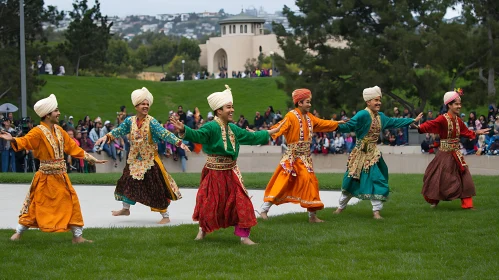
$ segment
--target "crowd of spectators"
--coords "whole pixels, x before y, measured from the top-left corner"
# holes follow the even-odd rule
[[[119,161],[123,161],[126,157],[130,147],[126,136],[100,146],[93,145],[97,140],[119,125],[129,116],[125,106],[121,106],[115,120],[108,120],[104,121],[99,117],[85,116],[76,122],[73,116],[60,121],[60,125],[80,147],[87,152],[107,155],[117,169]],[[497,107],[490,105],[488,116],[483,115],[477,116],[476,112],[470,112],[467,117],[463,112],[460,116],[469,129],[476,130],[489,127],[490,132],[475,139],[461,138],[461,145],[463,154],[492,155],[499,155],[499,116]],[[311,143],[311,153],[318,154],[349,154],[357,142],[355,133],[340,133],[335,131],[328,133],[314,133]],[[2,172],[31,172],[37,169],[38,163],[30,151],[14,152],[7,140],[0,140],[1,154],[0,166]],[[238,126],[244,129],[248,128],[254,130],[267,130],[273,125],[282,120],[284,116],[281,112],[270,106],[262,113],[256,111],[252,121],[241,115],[233,122]],[[169,117],[175,117],[191,128],[198,129],[205,123],[214,120],[213,112],[208,112],[204,117],[198,108],[185,112],[182,106],[178,106],[177,111],[169,111]],[[1,129],[9,132],[14,136],[21,136],[27,133],[36,123],[28,118],[16,120],[11,112],[4,116],[0,115]],[[383,130],[378,141],[380,145],[403,146],[408,144],[408,129]],[[158,144],[158,153],[164,157],[176,161],[180,161],[184,171],[188,157],[183,150],[161,140]],[[66,155],[68,172],[95,173],[95,167],[79,159],[74,159]],[[421,152],[426,153],[437,153],[440,140],[439,135],[427,134],[421,144]],[[347,120],[355,115],[357,111],[352,111],[349,116],[344,110],[337,114],[331,114],[331,120]],[[407,109],[401,111],[395,106],[392,116],[399,118],[408,118],[412,117]],[[287,147],[284,137],[269,140],[268,145]],[[199,153],[202,149],[201,145],[185,141],[192,151]],[[422,122],[435,119],[441,112],[435,115],[429,110]],[[172,133],[176,133],[173,124],[168,120],[162,125]],[[322,117],[314,109],[313,114],[317,117]],[[288,107],[288,111],[293,109]]]

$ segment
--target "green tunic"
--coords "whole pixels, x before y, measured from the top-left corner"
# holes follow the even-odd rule
[[[183,138],[189,141],[203,145],[203,152],[209,155],[231,156],[233,160],[237,160],[240,145],[263,145],[268,143],[269,139],[269,135],[268,131],[264,131],[250,132],[237,126],[237,125],[230,123],[227,130],[227,125],[223,125],[221,121],[218,118],[213,121],[207,123],[197,130],[190,129],[189,127],[185,126],[185,134]]]
[[[348,159],[348,167],[343,179],[342,187],[342,191],[360,199],[367,199],[386,200],[389,194],[388,177],[388,169],[377,146],[377,141],[381,132],[385,129],[399,128],[407,126],[415,121],[411,118],[390,118],[380,112],[376,115],[367,108],[358,112],[351,120],[344,124],[339,125],[338,131],[344,133],[355,132],[357,137],[357,142]]]

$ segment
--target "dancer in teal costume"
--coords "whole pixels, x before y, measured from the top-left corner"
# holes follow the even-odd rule
[[[421,119],[422,115],[420,113],[416,119],[408,118],[389,118],[380,111],[382,93],[380,88],[376,86],[364,89],[363,96],[367,106],[364,110],[359,111],[351,120],[344,124],[339,125],[338,131],[342,133],[355,132],[357,136],[357,142],[349,157],[347,170],[344,176],[342,186],[342,193],[340,199],[340,205],[335,212],[335,214],[341,213],[346,207],[348,202],[353,196],[363,200],[371,200],[374,218],[381,219],[380,211],[383,209],[383,201],[386,201],[389,194],[388,177],[388,169],[377,146],[377,142],[381,132],[385,129],[389,129],[405,127]]]

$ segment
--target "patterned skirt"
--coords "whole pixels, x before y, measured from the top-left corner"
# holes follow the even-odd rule
[[[155,164],[145,174],[143,180],[134,180],[130,174],[129,165],[126,164],[123,174],[117,183],[115,191],[115,199],[119,201],[123,201],[132,205],[138,202],[149,207],[161,210],[167,209],[171,200],[176,200],[177,198],[173,197],[157,162],[155,160]]]
[[[195,210],[193,216],[193,221],[199,221],[200,226],[205,232],[209,233],[221,228],[226,228],[232,226],[238,226],[241,228],[250,228],[256,225],[257,223],[253,206],[239,177],[237,166],[233,169],[225,170],[216,170],[210,169],[205,166],[202,171],[201,183],[197,194]]]
[[[474,184],[470,173],[468,167],[465,168],[464,172],[460,172],[459,166],[451,152],[447,152],[439,151],[435,157],[428,166],[425,172],[423,180],[424,183],[422,191],[424,197],[434,200],[454,200],[454,199],[471,197],[476,195]]]

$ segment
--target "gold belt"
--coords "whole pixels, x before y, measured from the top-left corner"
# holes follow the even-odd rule
[[[39,171],[46,175],[59,174],[63,174],[67,172],[67,168],[66,163],[64,159],[57,159],[55,160],[41,160],[40,163]]]
[[[459,139],[455,138],[450,138],[452,139],[442,139],[440,143],[439,150],[442,151],[446,152],[459,151],[460,149],[460,144]]]
[[[230,170],[234,168],[237,164],[237,162],[236,161],[231,158],[233,157],[228,156],[208,155],[207,160],[205,166],[206,168],[214,170]]]

